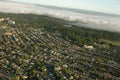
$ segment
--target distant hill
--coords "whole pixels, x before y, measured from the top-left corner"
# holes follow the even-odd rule
[[[59,7],[54,6],[42,5],[36,4],[36,5],[45,7],[55,9],[64,10],[71,11],[79,13],[87,14],[92,15],[98,15],[99,16],[100,15],[105,16],[109,16],[120,17],[120,15],[116,14],[106,13],[101,12],[91,11],[80,9],[71,8]]]

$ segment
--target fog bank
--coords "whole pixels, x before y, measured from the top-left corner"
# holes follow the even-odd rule
[[[70,10],[55,8],[51,8],[43,6],[41,6],[30,4],[22,3],[12,2],[4,1],[0,1],[0,12],[11,13],[23,13],[27,14],[29,13],[42,15],[46,15],[62,19],[69,21],[75,22],[73,23],[80,26],[82,26],[92,28],[104,30],[116,32],[120,32],[120,17],[111,16],[97,15],[92,14],[92,15],[88,13],[89,14],[85,14],[83,13],[77,12]]]

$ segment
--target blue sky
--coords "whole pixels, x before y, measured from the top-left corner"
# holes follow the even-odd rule
[[[49,5],[61,7],[74,8],[88,10],[93,11],[97,11],[107,13],[120,14],[120,0],[10,0],[12,1],[25,2],[29,3],[33,3],[45,5]]]

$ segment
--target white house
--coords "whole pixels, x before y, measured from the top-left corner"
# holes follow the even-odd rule
[[[93,49],[94,47],[90,45],[89,46],[85,45],[84,44],[84,48],[87,49]]]

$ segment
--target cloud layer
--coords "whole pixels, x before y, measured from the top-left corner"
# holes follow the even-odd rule
[[[0,1],[0,12],[13,13],[30,13],[42,15],[46,15],[62,19],[69,21],[75,22],[72,24],[75,24],[81,26],[93,28],[98,29],[112,31],[116,32],[120,32],[120,17],[111,16],[97,15],[85,14],[78,12],[76,12],[68,10],[53,8],[46,7],[35,5],[22,3],[12,2],[5,1],[4,3],[4,1]]]

